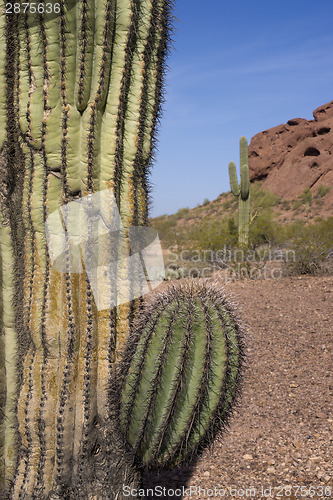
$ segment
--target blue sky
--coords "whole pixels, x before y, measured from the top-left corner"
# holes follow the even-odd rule
[[[175,17],[174,48],[168,60],[169,69],[166,82],[166,98],[159,136],[157,158],[151,174],[153,204],[151,210],[151,216],[173,213],[183,207],[194,207],[205,199],[215,199],[221,192],[229,191],[228,168],[229,161],[235,161],[238,167],[239,139],[243,134],[250,140],[255,134],[296,117],[312,119],[312,110],[333,99],[333,0],[327,0],[209,0],[203,2],[196,0],[176,0]]]

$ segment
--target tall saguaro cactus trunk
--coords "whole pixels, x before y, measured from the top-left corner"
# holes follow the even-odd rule
[[[114,298],[109,308],[99,309],[86,272],[72,274],[70,242],[65,238],[63,252],[63,270],[54,267],[48,248],[47,218],[62,207],[85,196],[105,190],[114,194],[121,221],[116,251],[128,246],[128,228],[147,224],[148,176],[153,150],[156,124],[159,116],[164,65],[168,39],[170,15],[170,0],[59,0],[57,12],[32,14],[29,9],[24,13],[1,15],[0,107],[3,124],[0,129],[0,266],[1,288],[0,304],[1,324],[0,351],[1,359],[0,388],[0,470],[1,498],[121,498],[122,484],[137,485],[139,480],[131,455],[115,430],[111,383],[119,349],[130,332],[138,307],[135,301]],[[118,287],[104,286],[111,297],[121,287],[123,296],[130,293],[127,283],[130,264],[126,261],[118,264],[117,275]],[[107,244],[100,247],[97,259],[101,263],[110,250]],[[96,256],[87,244],[85,266]],[[9,4],[1,1],[1,11]]]
[[[238,185],[236,166],[234,162],[229,162],[229,175],[231,191],[234,196],[238,198],[238,226],[239,244],[245,247],[248,243],[250,216],[250,183],[249,176],[248,153],[248,147],[246,137],[241,137],[240,142],[240,185]]]

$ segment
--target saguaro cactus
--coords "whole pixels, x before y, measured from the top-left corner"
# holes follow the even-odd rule
[[[118,349],[130,331],[138,306],[137,301],[124,300],[116,307],[98,311],[86,272],[72,274],[69,240],[64,242],[65,273],[53,268],[48,249],[47,218],[61,207],[92,193],[109,190],[116,199],[122,227],[112,248],[118,252],[128,247],[128,228],[146,224],[149,193],[148,176],[153,150],[156,125],[159,117],[165,57],[168,46],[171,2],[167,0],[61,0],[52,4],[41,4],[35,14],[29,5],[1,1],[0,109],[3,122],[0,128],[1,274],[0,472],[1,498],[56,498],[85,497],[117,498],[122,484],[120,476],[137,485],[138,478],[129,455],[113,431],[110,386]],[[129,273],[128,260],[118,263],[117,282],[125,296]],[[106,245],[100,247],[97,260],[101,262],[111,249]],[[104,293],[115,294],[116,290],[104,283]],[[96,258],[88,244],[87,259]]]
[[[238,198],[238,226],[239,244],[243,246],[248,244],[248,240],[250,217],[250,184],[249,177],[248,154],[248,147],[246,137],[241,137],[240,142],[240,185],[238,185],[236,166],[234,162],[229,162],[229,175],[231,191],[234,196]]]

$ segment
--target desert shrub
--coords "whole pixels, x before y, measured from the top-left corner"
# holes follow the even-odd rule
[[[257,210],[261,208],[264,209],[270,208],[279,204],[280,198],[274,194],[266,190],[261,189],[261,185],[256,181],[251,187],[251,203],[253,210]]]
[[[295,200],[292,205],[292,208],[294,211],[297,210],[302,206],[303,202],[300,200]]]
[[[222,205],[222,206],[224,210],[228,210],[232,205],[232,200],[229,200],[225,201]]]
[[[328,186],[321,185],[318,187],[317,194],[320,198],[321,198],[327,195],[330,190],[330,187]]]
[[[155,218],[150,221],[151,226],[158,232],[159,237],[162,241],[164,246],[168,246],[172,245],[177,244],[184,239],[181,229],[177,227],[177,218],[176,214],[174,214],[169,216],[165,215]]]
[[[257,215],[252,222],[250,226],[249,234],[249,238],[250,244],[254,247],[261,244],[266,243],[275,244],[279,239],[279,229],[281,225],[273,220],[273,213],[271,209],[266,209]]]
[[[291,206],[289,201],[287,200],[285,200],[281,202],[281,207],[285,210],[290,210]]]
[[[188,241],[191,241],[193,246],[199,249],[209,249],[213,251],[217,251],[227,246],[237,245],[238,236],[237,228],[236,224],[234,229],[228,220],[217,221],[215,220],[208,221],[201,224],[191,226],[187,232]]]
[[[205,206],[209,204],[210,202],[211,201],[207,198],[205,198],[202,204],[202,206]]]
[[[190,209],[187,207],[179,209],[176,213],[175,216],[178,219],[183,218],[189,213]]]
[[[333,248],[333,216],[326,220],[318,223],[303,227],[301,232],[294,238],[291,246],[294,256],[293,261],[287,262],[288,273],[294,275],[301,274],[314,274],[327,273],[332,271]]]
[[[303,191],[303,192],[299,197],[300,201],[304,204],[312,205],[312,193],[310,189],[308,188]]]

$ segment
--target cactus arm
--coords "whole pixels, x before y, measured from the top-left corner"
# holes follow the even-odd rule
[[[230,162],[229,165],[229,176],[231,191],[234,195],[234,196],[238,197],[240,193],[240,191],[238,183],[236,168],[236,166],[234,162]]]
[[[240,175],[241,179],[240,186],[240,191],[242,199],[245,200],[247,199],[249,195],[250,183],[249,178],[248,155],[248,148],[247,141],[245,137],[241,137],[240,142]]]
[[[137,156],[137,164],[136,174],[134,178],[135,191],[135,215],[134,220],[135,224],[147,224],[148,214],[148,196],[149,188],[148,179],[149,167],[152,160],[154,145],[154,133],[159,115],[162,87],[164,63],[166,49],[165,42],[167,36],[168,22],[167,3],[161,0],[154,2],[152,13],[152,22],[149,34],[149,43],[145,52],[144,58],[146,80],[145,80],[142,95],[142,115]],[[148,47],[152,44],[152,40],[155,40],[151,51]],[[149,166],[143,169],[143,165]]]
[[[244,201],[249,197],[250,187],[249,174],[249,170],[248,165],[242,165],[240,168],[241,173],[240,192],[241,197]]]
[[[101,140],[101,161],[104,167],[100,172],[100,190],[112,188],[117,199],[117,203],[119,203],[119,189],[121,178],[119,167],[121,151],[123,147],[121,129],[123,121],[123,114],[126,101],[126,76],[123,69],[128,66],[127,62],[129,50],[129,37],[131,32],[132,20],[132,12],[129,4],[126,2],[116,12],[116,22],[114,36],[114,43],[117,48],[114,52],[112,68],[110,78],[110,90],[103,116]]]
[[[248,149],[247,140],[243,135],[240,139],[240,166],[247,165],[248,165]]]

